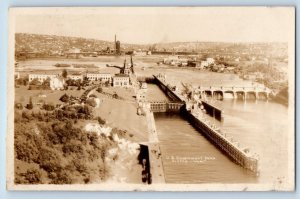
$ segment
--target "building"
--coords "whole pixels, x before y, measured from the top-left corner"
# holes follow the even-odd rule
[[[188,59],[182,58],[181,58],[178,56],[169,56],[168,58],[164,58],[163,63],[166,64],[174,66],[176,65],[179,66],[187,66],[188,64]]]
[[[133,50],[132,55],[139,56],[146,56],[148,52],[147,51],[137,50],[139,51],[134,51]]]
[[[83,75],[79,74],[71,74],[66,77],[69,79],[71,79],[77,81],[78,80],[83,81]]]
[[[209,65],[212,64],[214,64],[215,61],[214,58],[207,58],[206,61]]]
[[[113,78],[113,86],[116,87],[129,87],[130,85],[129,76],[125,74],[116,74]]]
[[[70,49],[66,52],[72,54],[77,54],[81,53],[81,49],[73,47],[73,48]]]
[[[187,64],[187,66],[198,68],[201,68],[201,62],[197,61],[195,61],[189,60]]]
[[[141,85],[141,89],[147,89],[147,83],[145,82],[144,81]]]
[[[109,84],[112,80],[112,75],[109,73],[87,73],[86,76],[88,80],[93,81],[100,81],[107,82],[108,80]]]
[[[64,86],[65,82],[64,78],[60,77],[53,77],[55,78],[51,78],[50,81],[50,88],[53,90],[59,90],[64,89]]]
[[[146,94],[145,90],[138,90],[136,98],[137,98],[138,102],[145,102],[146,100]]]
[[[39,80],[41,83],[45,81],[45,80],[49,78],[50,79],[51,79],[58,76],[59,75],[53,74],[29,74],[29,82],[30,82],[35,79]]]

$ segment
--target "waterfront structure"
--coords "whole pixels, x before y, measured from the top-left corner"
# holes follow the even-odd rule
[[[258,157],[250,153],[248,148],[240,148],[239,144],[228,138],[225,133],[221,131],[218,127],[211,125],[205,121],[205,119],[200,117],[196,114],[191,111],[195,108],[195,105],[190,106],[190,104],[183,99],[176,93],[170,89],[166,82],[162,81],[162,77],[166,76],[158,75],[154,77],[155,81],[164,93],[174,101],[170,102],[154,102],[150,103],[150,108],[151,112],[179,112],[198,130],[209,140],[229,157],[233,159],[236,163],[240,165],[244,168],[249,170],[259,175],[258,164]],[[215,118],[222,121],[222,111],[214,105],[208,103],[202,102],[204,106],[208,111],[212,111]],[[196,106],[197,110],[199,108]]]
[[[192,125],[202,133],[204,134],[204,136],[220,149],[224,152],[226,153],[226,155],[233,159],[236,163],[242,166],[242,167],[251,171],[258,175],[259,175],[258,164],[258,157],[254,154],[250,153],[248,148],[240,148],[238,143],[233,141],[231,138],[231,140],[227,137],[226,133],[223,132],[218,128],[210,125],[201,118],[198,117],[193,113],[185,109],[182,110],[184,114]]]
[[[200,86],[194,91],[202,94],[200,95],[202,96],[209,95],[213,97],[214,96],[218,95],[222,98],[234,98],[234,99],[238,98],[242,98],[243,100],[247,99],[249,95],[254,95],[255,99],[259,99],[262,95],[263,96],[268,99],[270,94],[271,94],[271,90],[266,87],[262,86],[248,86],[243,87],[235,86],[230,87],[216,86],[209,86],[203,87],[205,86]]]
[[[109,73],[87,73],[86,76],[88,80],[93,81],[100,81],[107,82],[108,80],[109,84],[112,80],[112,75]]]
[[[116,87],[128,87],[130,86],[129,75],[123,74],[116,74],[113,78],[113,86]]]

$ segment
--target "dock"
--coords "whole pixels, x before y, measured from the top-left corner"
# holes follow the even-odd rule
[[[210,101],[206,100],[201,100],[201,103],[208,114],[214,118],[220,121],[223,121],[224,117],[223,119],[223,112],[221,108],[216,104]]]

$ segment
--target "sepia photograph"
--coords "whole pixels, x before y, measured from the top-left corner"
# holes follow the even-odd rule
[[[47,7],[24,8],[9,8],[9,27],[7,79],[7,133],[6,137],[7,151],[7,190],[65,190],[90,191],[293,191],[295,187],[295,7],[289,7],[75,7]]]

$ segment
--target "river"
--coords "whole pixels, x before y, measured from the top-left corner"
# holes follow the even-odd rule
[[[287,179],[288,154],[287,149],[287,136],[288,132],[287,107],[270,101],[257,101],[223,100],[220,104],[224,112],[224,121],[221,123],[215,122],[223,128],[229,136],[240,143],[241,147],[249,147],[252,152],[258,154],[260,158],[259,162],[260,174],[258,177],[234,163],[221,152],[196,130],[183,118],[178,114],[169,114],[163,113],[155,114],[155,120],[162,154],[166,183],[272,183],[276,181]]]

